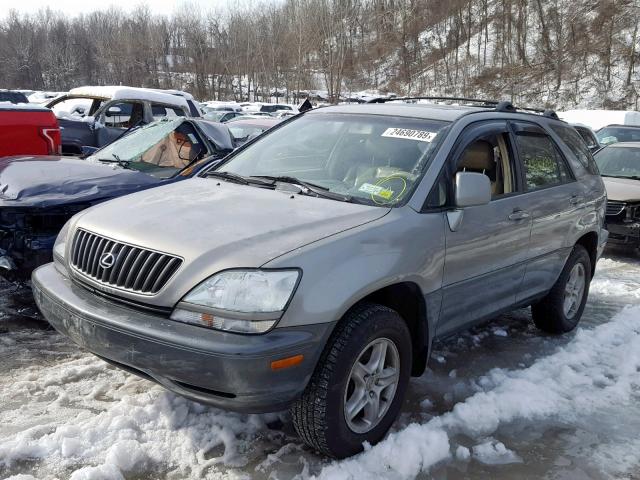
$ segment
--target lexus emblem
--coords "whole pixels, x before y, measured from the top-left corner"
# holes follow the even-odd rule
[[[115,262],[116,258],[114,254],[110,252],[109,252],[102,254],[99,261],[99,264],[102,268],[107,269],[112,267]]]

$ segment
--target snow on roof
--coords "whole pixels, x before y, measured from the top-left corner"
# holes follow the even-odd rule
[[[612,110],[569,110],[562,112],[557,112],[558,116],[563,120],[573,124],[583,124],[588,126],[594,130],[598,130],[605,126],[614,124],[623,125],[636,125],[640,126],[640,112],[636,111]]]
[[[108,99],[132,99],[145,100],[184,107],[188,110],[188,105],[184,96],[171,94],[165,91],[135,87],[119,86],[84,86],[71,89],[68,95],[80,95]]]
[[[40,105],[27,103],[15,104],[8,102],[0,102],[0,109],[5,111],[8,110],[18,110],[41,111],[49,111],[51,110]]]
[[[187,92],[179,90],[171,89],[154,89],[154,91],[155,91],[163,93],[168,93],[172,95],[179,96],[181,96],[188,100],[192,100],[193,102],[194,98],[193,95]]]

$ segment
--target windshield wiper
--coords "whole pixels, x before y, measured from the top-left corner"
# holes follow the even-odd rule
[[[131,163],[131,160],[122,160],[117,154],[113,153],[111,155],[115,158],[113,159],[105,159],[99,158],[98,161],[106,163],[115,163],[124,168],[129,168],[129,164]]]
[[[315,194],[315,196],[348,202],[352,201],[352,197],[348,195],[332,192],[326,187],[304,181],[292,176],[277,176],[257,175],[250,178],[261,178],[270,180],[274,183],[279,182],[293,184],[302,187],[302,193],[309,195],[309,191]]]
[[[225,171],[221,171],[211,170],[212,171],[205,172],[203,176],[206,177],[212,177],[219,178],[233,182],[245,185],[249,185],[250,182],[244,177],[240,175]]]
[[[617,178],[629,179],[636,180],[640,180],[640,175],[611,175],[601,174],[602,177]]]

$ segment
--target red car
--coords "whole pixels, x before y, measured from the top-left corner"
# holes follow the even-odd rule
[[[16,155],[50,155],[61,154],[61,135],[57,119],[51,110],[43,107],[26,104],[15,105],[8,103],[0,103],[0,157]]]

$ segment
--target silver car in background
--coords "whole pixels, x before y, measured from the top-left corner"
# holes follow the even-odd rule
[[[154,381],[183,396],[225,409],[249,412],[276,411],[291,407],[294,426],[304,441],[322,454],[337,457],[349,456],[382,439],[400,411],[410,377],[423,374],[433,341],[512,309],[531,305],[535,325],[549,333],[564,333],[575,328],[581,317],[596,264],[609,235],[603,226],[607,196],[591,154],[577,132],[550,112],[543,114],[522,113],[506,102],[464,106],[396,103],[336,106],[313,110],[274,127],[259,138],[234,152],[219,166],[184,182],[123,197],[84,211],[71,219],[59,235],[54,251],[54,262],[33,272],[35,301],[51,324],[81,346],[113,364]]]

